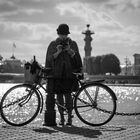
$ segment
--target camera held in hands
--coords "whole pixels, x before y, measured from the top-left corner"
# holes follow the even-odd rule
[[[62,40],[60,43],[61,46],[62,44],[62,50],[65,50],[66,46],[68,46],[69,42],[68,44],[68,40]]]

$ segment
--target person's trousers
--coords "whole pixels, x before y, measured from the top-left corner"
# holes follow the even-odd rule
[[[68,111],[68,113],[70,113],[71,115],[73,108],[73,101],[71,93],[68,93],[64,94],[57,94],[57,100],[60,105],[65,106]],[[61,106],[58,105],[58,109],[61,115],[62,113],[63,115],[64,110]]]

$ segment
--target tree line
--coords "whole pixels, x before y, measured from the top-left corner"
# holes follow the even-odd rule
[[[113,74],[117,75],[121,72],[120,61],[116,55],[112,54],[108,54],[104,55],[93,57],[86,58],[86,69],[88,74],[93,75],[100,75],[100,74],[104,75],[108,73],[111,75]]]

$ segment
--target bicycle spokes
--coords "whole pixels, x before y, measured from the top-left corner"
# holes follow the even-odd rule
[[[96,84],[94,85],[90,85],[85,88],[78,93],[76,97],[75,103],[76,109],[74,110],[78,113],[77,114],[82,121],[87,124],[96,126],[97,125],[102,125],[109,121],[112,116],[112,115],[114,111],[114,103],[115,103],[111,94],[107,89],[101,86],[96,86]]]
[[[36,91],[32,90],[33,89],[29,86],[22,84],[24,85],[19,85],[14,87],[7,91],[5,95],[3,97],[1,103],[1,109],[2,113],[1,114],[4,120],[8,123],[15,126],[21,126],[26,124],[32,120],[33,120],[34,116],[36,116],[39,111],[40,105],[39,96]]]

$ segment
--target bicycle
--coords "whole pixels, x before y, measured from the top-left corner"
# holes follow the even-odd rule
[[[79,75],[80,77],[80,73],[73,73],[78,81],[79,85],[79,88],[77,92],[73,93],[72,94],[73,99],[74,103],[73,107],[78,118],[84,123],[91,126],[100,126],[105,124],[109,122],[113,117],[116,111],[116,101],[117,99],[114,92],[106,85],[102,83],[103,81],[104,80],[96,81],[80,80]],[[41,113],[43,109],[43,96],[41,92],[40,93],[40,88],[41,88],[46,92],[47,88],[42,85],[41,80],[46,79],[51,77],[44,74],[49,71],[47,70],[49,69],[41,68],[38,74],[36,82],[33,84],[27,84],[25,83],[17,85],[9,89],[4,95],[1,100],[0,107],[0,109],[1,115],[4,121],[10,125],[15,126],[23,126],[29,123],[35,119],[39,112]],[[67,110],[65,106],[61,106],[57,101],[55,102],[58,106],[62,107],[67,113]]]

